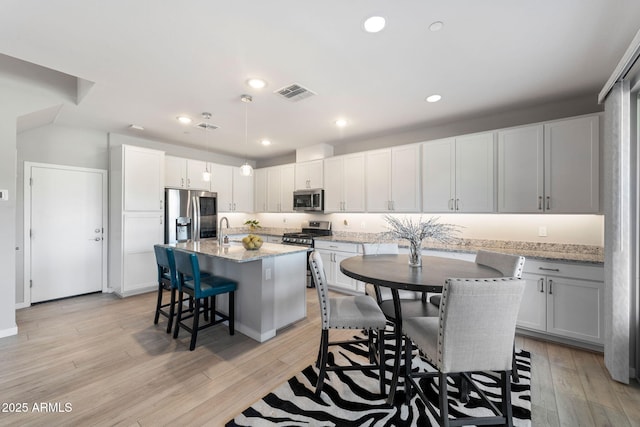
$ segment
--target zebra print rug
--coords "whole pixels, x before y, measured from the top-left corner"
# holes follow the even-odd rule
[[[402,384],[398,386],[392,408],[387,406],[384,397],[379,394],[378,376],[376,370],[329,372],[319,399],[314,394],[318,371],[313,364],[302,371],[245,410],[234,419],[228,422],[227,426],[415,426],[438,426],[437,422],[415,393],[409,405],[405,405],[405,396]],[[520,376],[519,383],[512,383],[513,423],[517,426],[531,426],[531,395],[530,390],[531,368],[530,353],[521,350],[517,354],[518,372]],[[469,403],[463,404],[458,400],[459,392],[451,380],[449,386],[449,416],[483,416],[492,414],[474,392],[470,390]],[[350,364],[359,365],[368,363],[366,345],[349,345],[341,347],[335,346],[329,357],[329,363],[341,365]],[[497,384],[498,374],[476,373],[471,376],[489,397],[499,402],[500,390]],[[421,384],[428,397],[437,407],[438,397],[438,387],[434,380],[423,379]],[[428,371],[435,370],[414,351],[413,366]],[[390,366],[385,379],[390,384]],[[393,363],[389,354],[389,366]]]

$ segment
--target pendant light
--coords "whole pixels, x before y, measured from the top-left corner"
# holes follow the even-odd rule
[[[245,162],[240,168],[240,172],[241,176],[249,177],[253,175],[253,170],[252,166],[248,162],[248,104],[252,102],[252,97],[246,94],[241,96],[241,101],[245,103],[245,147],[247,151],[247,155],[245,157]]]
[[[205,120],[205,148],[209,151],[209,146],[208,142],[207,133],[209,130],[209,125],[208,121],[211,117],[211,113],[207,112],[202,112],[202,116]],[[211,173],[208,168],[209,163],[205,161],[205,170],[202,174],[202,178],[204,182],[210,182],[211,180]]]

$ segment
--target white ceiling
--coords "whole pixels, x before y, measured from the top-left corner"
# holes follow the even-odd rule
[[[57,124],[86,127],[210,149],[221,153],[245,156],[245,107],[239,96],[247,92],[255,99],[248,107],[248,142],[253,160],[289,154],[295,149],[321,143],[338,144],[346,140],[438,122],[591,94],[595,98],[640,26],[640,0],[306,0],[192,0],[177,2],[158,0],[3,0],[0,4],[0,53],[96,83],[77,105],[71,102],[53,108],[32,121],[38,123],[48,116]],[[316,96],[294,103],[279,98],[272,92],[295,82],[317,92]],[[188,114],[198,123],[204,110],[214,114],[210,122],[221,127],[210,132],[177,123],[178,114]],[[362,29],[362,22],[370,15],[386,16],[387,28],[379,34],[367,34]],[[269,83],[265,90],[248,89],[246,79],[259,76]],[[424,99],[435,92],[444,98],[439,103],[429,104]],[[445,27],[437,33],[429,30],[430,23],[441,20]],[[333,122],[343,116],[350,124],[339,130]],[[257,141],[265,137],[273,141],[272,147],[261,147]],[[145,127],[143,132],[128,130],[131,123]]]

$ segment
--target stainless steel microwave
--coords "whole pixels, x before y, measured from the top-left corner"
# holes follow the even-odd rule
[[[324,189],[308,189],[306,190],[296,190],[293,194],[293,207],[294,211],[318,211],[322,212],[324,209]]]

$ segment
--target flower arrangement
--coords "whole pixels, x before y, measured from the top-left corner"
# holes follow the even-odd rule
[[[405,217],[400,219],[386,214],[384,218],[388,225],[388,230],[379,234],[379,239],[405,239],[409,241],[409,265],[413,267],[421,267],[422,263],[421,250],[423,239],[429,239],[442,243],[450,243],[456,240],[455,234],[459,233],[459,226],[451,224],[446,224],[438,223],[439,217],[432,217],[425,221],[421,217],[416,221],[410,217]]]
[[[259,221],[255,219],[251,219],[246,221],[245,220],[244,225],[250,226],[249,227],[252,231],[262,227],[259,225]]]

